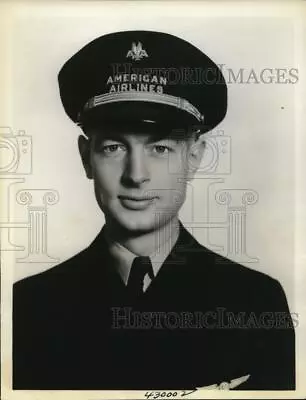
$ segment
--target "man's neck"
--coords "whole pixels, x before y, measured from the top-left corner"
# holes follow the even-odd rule
[[[160,225],[159,229],[147,232],[146,233],[142,232],[138,234],[132,235],[125,231],[119,228],[115,228],[113,223],[106,223],[105,228],[105,232],[111,240],[115,241],[123,246],[133,253],[140,256],[150,256],[155,254],[162,247],[167,243],[172,247],[178,238],[179,232],[179,221],[177,217],[175,217],[164,224]]]

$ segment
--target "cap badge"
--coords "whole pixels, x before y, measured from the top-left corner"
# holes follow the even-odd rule
[[[135,41],[134,43],[133,41],[131,49],[128,52],[126,56],[127,58],[131,57],[132,59],[136,61],[140,60],[144,57],[148,57],[148,55],[145,49],[142,48],[142,43],[140,42],[136,45]]]

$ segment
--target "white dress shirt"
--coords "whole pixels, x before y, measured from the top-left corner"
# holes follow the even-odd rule
[[[134,259],[139,256],[135,254],[130,251],[125,247],[119,243],[110,239],[106,234],[105,237],[109,245],[110,253],[114,260],[114,266],[117,271],[121,277],[126,286],[128,281],[128,280],[132,264]],[[170,253],[178,237],[178,233],[177,231],[173,238],[171,238],[166,242],[161,245],[153,254],[149,255],[152,265],[154,276],[155,277],[160,269],[163,263],[166,259]],[[147,273],[144,278],[144,283],[143,290],[145,291],[148,287],[152,280]]]

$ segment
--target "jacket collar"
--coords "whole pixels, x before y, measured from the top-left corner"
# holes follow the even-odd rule
[[[172,264],[181,265],[185,264],[187,258],[195,254],[205,251],[210,251],[204,247],[191,235],[179,220],[179,235],[171,251],[165,259],[163,264]],[[101,259],[103,256],[103,263],[110,264],[106,261],[111,261],[111,254],[109,250],[109,245],[105,237],[105,224],[97,236],[91,244],[88,249],[89,251],[94,253],[96,258]]]

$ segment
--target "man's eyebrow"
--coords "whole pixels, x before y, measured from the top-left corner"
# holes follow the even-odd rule
[[[127,142],[124,137],[124,136],[120,134],[108,133],[100,133],[98,134],[97,134],[92,137],[95,146],[96,145],[100,145],[103,141],[108,140],[118,141],[126,144]]]
[[[183,140],[185,139],[181,139],[177,137],[168,135],[167,136],[163,135],[159,136],[155,136],[149,137],[148,141],[146,142],[151,143],[156,143],[162,141],[173,141],[178,144],[185,141]]]
[[[95,147],[100,145],[106,140],[111,140],[120,142],[126,145],[129,145],[129,141],[126,136],[133,136],[133,135],[137,136],[137,134],[129,133],[123,133],[103,132],[95,134],[92,138]],[[179,144],[185,141],[186,138],[179,137],[175,135],[168,134],[154,134],[152,135],[148,134],[144,144],[150,144],[157,143],[161,141],[171,141],[176,143],[174,144]]]

